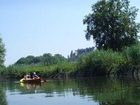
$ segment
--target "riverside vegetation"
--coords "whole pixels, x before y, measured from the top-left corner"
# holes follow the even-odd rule
[[[134,45],[130,47],[126,47],[122,52],[115,52],[111,50],[98,50],[92,51],[86,54],[82,55],[77,59],[74,61],[70,61],[67,59],[63,57],[64,60],[61,59],[62,62],[59,61],[54,63],[54,62],[51,64],[47,63],[47,61],[49,62],[53,60],[48,60],[46,57],[46,62],[45,64],[40,62],[39,64],[33,63],[31,65],[31,61],[29,64],[18,64],[18,61],[14,64],[0,71],[0,74],[5,76],[9,78],[20,78],[25,74],[31,72],[36,72],[41,76],[45,78],[58,78],[77,77],[85,77],[104,76],[111,76],[109,75],[116,76],[131,76],[131,77],[135,76],[135,70],[140,70],[140,45],[138,44],[139,45]],[[50,58],[53,59],[53,58],[54,57]],[[26,57],[25,60],[27,60]],[[138,72],[137,75],[138,77]]]
[[[31,72],[37,72],[41,76],[47,78],[57,78],[78,77],[82,77],[105,76],[127,76],[139,78],[140,76],[140,45],[139,38],[138,34],[140,29],[140,24],[135,22],[135,19],[137,15],[138,10],[134,7],[130,7],[130,1],[126,0],[100,0],[92,6],[92,12],[86,16],[83,21],[83,24],[87,26],[86,29],[86,35],[85,35],[87,40],[93,39],[95,47],[89,49],[81,50],[76,50],[81,53],[73,53],[72,51],[68,59],[59,54],[53,56],[50,54],[44,54],[43,56],[33,57],[35,56],[30,56],[23,58],[19,59],[16,63],[7,67],[1,66],[0,74],[8,78],[21,78],[25,74]],[[2,56],[0,56],[1,60],[0,60],[3,65],[3,58],[5,50],[3,50],[0,52]],[[3,45],[2,47],[1,49],[3,49]]]

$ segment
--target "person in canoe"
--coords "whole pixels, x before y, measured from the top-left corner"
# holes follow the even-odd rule
[[[31,78],[35,79],[39,79],[40,78],[36,73],[35,71],[31,77]]]

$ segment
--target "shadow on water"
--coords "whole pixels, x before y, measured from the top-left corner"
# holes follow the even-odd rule
[[[7,105],[7,103],[5,93],[0,86],[0,105]]]
[[[140,81],[138,80],[133,80],[129,79],[125,80],[120,79],[116,79],[110,78],[112,79],[106,78],[95,78],[85,79],[86,78],[82,79],[58,80],[50,80],[49,82],[40,84],[28,84],[10,83],[6,83],[0,84],[1,89],[0,90],[0,98],[3,97],[5,98],[0,99],[0,100],[4,100],[2,101],[0,101],[0,105],[6,105],[7,105],[6,101],[5,94],[2,90],[2,89],[4,90],[15,91],[15,90],[19,92],[18,94],[31,94],[44,93],[46,98],[50,97],[54,97],[54,93],[58,95],[58,97],[63,97],[67,95],[66,93],[71,93],[74,95],[72,96],[84,97],[82,98],[87,97],[91,100],[95,102],[98,102],[98,105],[140,105],[140,98],[139,100],[140,94]]]
[[[91,96],[94,101],[98,101],[99,103],[99,105],[140,105],[140,99],[139,101],[140,93],[140,84],[139,80],[123,80],[102,78],[102,79],[95,78],[95,79],[88,80],[87,82],[80,82],[80,86],[82,86],[80,90],[80,94],[84,96],[86,95]]]

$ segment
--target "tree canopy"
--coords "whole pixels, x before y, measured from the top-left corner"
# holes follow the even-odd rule
[[[135,22],[135,21],[137,15],[138,9],[137,9],[134,7],[130,7],[130,2],[127,0],[101,0],[96,3],[97,4],[92,5],[92,12],[86,16],[85,17],[83,21],[83,23],[87,26],[86,31],[86,39],[89,40],[92,38],[94,39],[95,45],[97,48],[98,49],[111,49],[116,51],[120,51],[124,46],[129,46],[137,42],[138,42],[138,33],[140,28],[140,24]]]

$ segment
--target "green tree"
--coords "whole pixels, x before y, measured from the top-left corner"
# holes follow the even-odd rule
[[[20,58],[15,64],[16,65],[43,65],[41,64],[46,65],[50,65],[60,63],[67,60],[66,58],[59,54],[55,54],[53,57],[52,54],[48,53],[46,53],[41,56],[36,56],[28,55],[30,56]]]
[[[44,53],[46,54],[43,54],[43,58],[41,59],[44,61],[42,61],[44,65],[48,65],[53,64],[53,58],[52,54],[48,53]]]
[[[91,39],[92,37],[95,42],[96,47],[99,49],[106,49],[110,48],[116,51],[122,50],[121,49],[125,46],[129,46],[132,44],[136,43],[138,40],[138,33],[140,28],[140,24],[135,22],[135,19],[137,15],[138,9],[137,9],[134,7],[130,7],[130,2],[127,0],[101,0],[92,6],[92,12],[86,16],[83,22],[87,26],[86,31],[86,39],[89,40]]]
[[[2,38],[0,38],[0,67],[3,67],[4,66],[5,56],[5,50],[6,52],[5,47],[3,41],[2,43]]]
[[[37,64],[40,62],[40,58],[39,57],[35,57],[31,55],[30,55],[25,58],[23,57],[18,60],[15,64],[20,65],[18,64],[24,65]]]
[[[15,64],[26,64],[26,59],[23,57],[19,59]]]
[[[63,56],[60,54],[55,54],[54,57],[54,62],[55,64],[65,62],[63,61],[67,61],[67,59]]]

